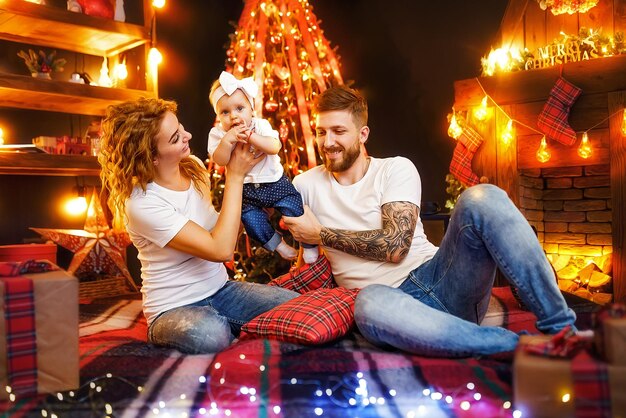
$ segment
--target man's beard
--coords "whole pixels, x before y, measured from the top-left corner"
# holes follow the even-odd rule
[[[320,152],[321,157],[327,170],[331,172],[342,172],[348,170],[354,163],[359,157],[361,152],[360,141],[357,140],[353,146],[347,149],[343,148],[343,158],[340,160],[335,160],[327,159],[324,152],[324,148],[321,149]],[[332,152],[332,151],[343,147],[332,147],[327,150]]]

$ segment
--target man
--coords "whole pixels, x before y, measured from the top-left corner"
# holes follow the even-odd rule
[[[381,159],[367,156],[365,145],[369,136],[367,102],[358,92],[344,86],[337,86],[324,91],[316,101],[316,143],[324,164],[295,177],[294,184],[306,203],[304,216],[297,218],[283,218],[296,240],[322,246],[331,264],[336,281],[341,287],[362,288],[355,303],[355,320],[360,331],[370,342],[385,346],[389,345],[414,353],[433,356],[470,356],[514,350],[518,340],[516,334],[502,328],[478,326],[486,313],[497,266],[517,288],[524,302],[538,317],[537,327],[541,332],[554,333],[569,325],[573,327],[576,315],[567,306],[557,286],[553,271],[527,221],[501,189],[485,184],[472,187],[462,193],[452,214],[449,226],[439,248],[427,241],[419,215],[421,196],[421,181],[415,166],[407,159],[400,157]]]

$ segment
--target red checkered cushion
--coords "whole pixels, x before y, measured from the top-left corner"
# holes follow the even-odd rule
[[[354,302],[359,289],[349,289],[338,287],[333,289],[320,289],[309,292],[282,304],[256,317],[242,327],[242,334],[239,339],[265,338],[301,344],[322,344],[333,340],[347,333],[354,324]]]
[[[269,282],[268,285],[273,286],[277,286],[303,294],[320,288],[324,288],[328,289],[337,287],[333,277],[330,264],[326,256],[320,255],[316,261],[312,264],[305,264],[298,269],[293,270]]]

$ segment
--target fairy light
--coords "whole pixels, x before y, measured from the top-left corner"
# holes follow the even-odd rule
[[[126,66],[125,57],[122,62],[116,64],[113,69],[113,74],[115,79],[118,80],[125,80],[128,76],[128,71]]]
[[[513,120],[511,119],[510,118],[502,134],[501,139],[503,144],[505,145],[509,145],[513,140]]]
[[[157,67],[158,65],[162,63],[163,59],[162,55],[156,47],[152,47],[149,52],[148,59],[150,66],[153,68]]]
[[[482,121],[486,119],[488,114],[488,110],[487,105],[488,101],[488,97],[489,96],[485,95],[481,102],[481,104],[474,112],[474,116],[477,120]]]
[[[623,119],[622,123],[621,130],[623,136],[626,136],[626,109],[624,109],[623,112]],[[1,140],[1,132],[0,134],[0,142]]]
[[[571,395],[569,393],[565,393],[562,397],[562,399],[561,399],[563,403],[566,403],[570,401],[571,399]]]
[[[3,145],[4,143],[4,133],[2,128],[0,128],[0,145]],[[626,119],[625,120],[626,122]]]
[[[577,151],[578,155],[583,158],[585,159],[589,158],[592,154],[592,149],[589,143],[588,134],[587,132],[583,132],[581,143]]]
[[[536,152],[536,158],[539,162],[544,163],[550,160],[551,156],[551,154],[547,147],[546,137],[544,136],[543,136],[538,150]]]
[[[453,113],[450,120],[450,124],[447,131],[449,136],[455,139],[455,140],[459,138],[463,132],[463,130],[458,123],[456,117],[456,113],[453,108]]]
[[[165,0],[153,0],[152,2],[152,6],[158,9],[160,9],[164,7],[166,2]]]

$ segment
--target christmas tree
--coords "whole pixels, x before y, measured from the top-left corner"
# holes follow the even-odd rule
[[[311,5],[305,0],[247,0],[236,30],[230,37],[230,43],[227,49],[226,70],[238,78],[253,77],[259,87],[259,93],[255,101],[255,109],[257,116],[267,119],[278,132],[282,142],[281,159],[286,173],[290,178],[318,164],[315,151],[314,118],[311,107],[316,95],[333,85],[343,84],[339,68],[339,60],[320,27]],[[229,265],[235,279],[264,282],[288,270],[290,263],[262,248],[259,243],[253,242],[242,232],[234,259]],[[219,208],[224,186],[224,168],[209,162],[209,168],[212,173],[212,186],[214,203]],[[274,213],[273,221],[278,223],[280,213]],[[285,240],[291,239],[285,230]]]

